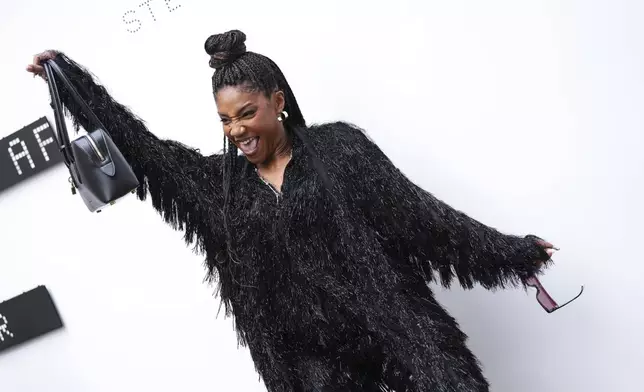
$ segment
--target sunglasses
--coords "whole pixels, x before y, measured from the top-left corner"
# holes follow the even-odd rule
[[[572,299],[568,301],[561,305],[558,305],[556,301],[550,296],[536,276],[530,276],[526,281],[526,286],[532,287],[536,289],[536,298],[539,303],[544,309],[547,313],[551,313],[566,306],[580,297],[584,290],[584,286],[581,286],[581,291]]]

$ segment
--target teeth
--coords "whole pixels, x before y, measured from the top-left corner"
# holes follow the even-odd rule
[[[252,142],[250,141],[252,141],[256,138],[251,138],[249,139],[248,139],[242,142],[241,144],[248,145]]]

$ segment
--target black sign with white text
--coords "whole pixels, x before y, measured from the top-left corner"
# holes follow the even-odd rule
[[[51,167],[63,162],[53,130],[45,116],[5,138],[0,139],[0,192],[13,186]]]
[[[0,352],[7,349],[63,327],[63,323],[50,295],[49,292],[45,286],[38,286],[37,288],[8,300],[4,302],[0,303]]]

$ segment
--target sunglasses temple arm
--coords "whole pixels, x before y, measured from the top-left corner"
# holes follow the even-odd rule
[[[552,313],[556,310],[560,309],[574,301],[581,296],[584,290],[584,286],[581,286],[581,290],[575,297],[559,306],[556,301],[552,298],[536,276],[531,276],[529,280],[530,280],[530,285],[537,289],[537,294],[536,298],[539,303],[548,313]],[[539,294],[544,295],[554,306],[552,308],[543,303],[539,298]]]
[[[584,286],[581,286],[581,290],[580,291],[575,297],[568,301],[563,304],[556,307],[555,310],[560,309],[576,300],[577,299],[581,296],[584,290]]]

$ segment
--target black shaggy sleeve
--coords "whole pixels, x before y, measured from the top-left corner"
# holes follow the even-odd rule
[[[536,243],[538,237],[508,235],[483,224],[446,204],[410,181],[364,133],[356,127],[345,124],[342,128],[341,144],[349,162],[342,170],[351,174],[345,194],[352,201],[385,244],[385,249],[395,257],[410,262],[415,272],[420,273],[429,281],[434,279],[437,272],[442,284],[448,288],[455,277],[464,288],[472,288],[476,282],[488,289],[524,285],[527,277],[540,272],[539,261],[550,262],[549,257],[544,249]]]
[[[138,198],[144,200],[149,194],[155,209],[160,213],[164,220],[175,228],[185,230],[185,238],[187,242],[192,242],[197,234],[203,233],[208,230],[205,218],[211,219],[220,215],[211,211],[213,207],[218,208],[222,203],[217,182],[221,182],[220,160],[216,156],[205,157],[195,150],[171,140],[161,140],[147,130],[144,122],[131,112],[128,108],[114,100],[104,86],[100,85],[89,71],[65,55],[61,53],[54,60],[61,68],[72,84],[106,128],[112,139],[132,168],[141,185],[137,191]],[[80,126],[87,130],[93,129],[81,109],[74,101],[62,82],[57,82],[61,99],[67,111],[71,116],[76,127]]]

